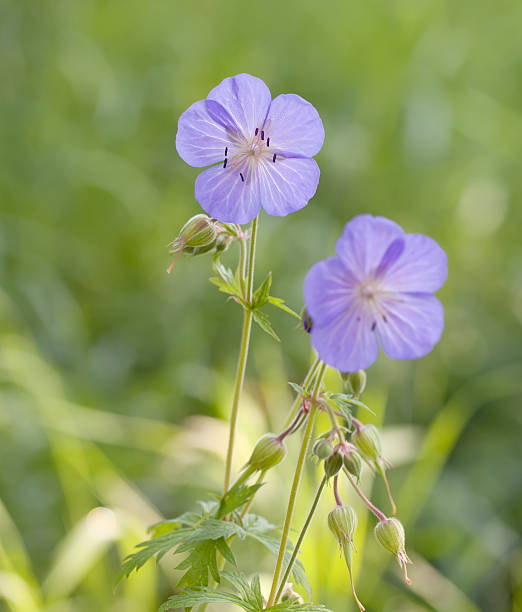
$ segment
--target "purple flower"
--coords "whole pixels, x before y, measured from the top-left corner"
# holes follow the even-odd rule
[[[321,172],[312,157],[318,153],[324,141],[324,129],[316,108],[296,94],[281,94],[272,101],[270,91],[263,81],[246,73],[225,79],[209,93],[207,99],[195,102],[180,116],[176,138],[176,148],[183,160],[193,167],[211,166],[196,177],[195,198],[209,215],[223,222],[247,223],[258,214],[262,205],[268,214],[281,217],[303,208],[315,193]]]
[[[360,215],[348,222],[336,245],[336,255],[314,265],[308,273],[304,285],[306,309],[313,321],[311,340],[320,358],[331,366],[343,372],[352,372],[369,367],[377,359],[379,342],[387,355],[393,359],[413,359],[426,355],[440,339],[444,323],[443,306],[433,294],[444,284],[447,274],[447,256],[435,241],[421,234],[407,234],[395,223],[383,217]]]

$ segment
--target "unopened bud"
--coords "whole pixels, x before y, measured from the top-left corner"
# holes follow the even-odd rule
[[[343,459],[340,453],[337,452],[330,455],[324,462],[324,471],[327,478],[330,478],[338,473],[341,468],[343,464]]]
[[[281,597],[281,601],[292,601],[299,604],[303,604],[304,602],[303,598],[299,594],[293,590],[293,583],[286,583],[283,590]]]
[[[187,221],[180,231],[178,236],[171,245],[171,252],[174,253],[180,250],[205,247],[214,243],[217,235],[216,222],[205,214],[197,214]]]
[[[347,544],[353,543],[353,538],[355,530],[357,526],[357,515],[351,506],[341,506],[337,505],[328,515],[328,526],[336,538],[342,548]]]
[[[367,378],[366,372],[363,370],[359,370],[349,374],[348,377],[348,381],[353,392],[356,396],[360,396],[363,392],[366,386]]]
[[[216,253],[221,253],[227,250],[231,243],[233,239],[233,237],[226,233],[222,233],[217,235],[215,243],[215,247]]]
[[[375,426],[370,424],[371,425],[366,425],[355,431],[351,436],[351,441],[365,457],[371,460],[376,460],[382,457],[382,447],[380,435],[378,430]]]
[[[314,444],[312,448],[312,452],[320,461],[328,458],[333,452],[333,446],[330,440],[323,438],[319,438]]]
[[[266,471],[279,463],[286,457],[286,447],[283,441],[275,434],[271,433],[267,433],[258,440],[255,446],[247,465],[253,469],[259,471]]]
[[[343,459],[343,463],[346,469],[359,481],[362,470],[362,460],[360,455],[355,448],[351,448],[349,451],[344,454]]]
[[[407,563],[412,563],[406,554],[405,545],[405,532],[402,523],[397,519],[392,517],[380,521],[375,528],[375,535],[380,544],[395,556],[404,573],[404,578],[407,583],[412,584],[407,574]]]
[[[301,315],[302,322],[304,330],[308,333],[310,333],[312,329],[313,322],[306,309],[304,309]]]

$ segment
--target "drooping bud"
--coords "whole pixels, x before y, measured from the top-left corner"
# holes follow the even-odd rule
[[[255,471],[265,471],[273,467],[282,461],[286,455],[286,447],[283,441],[276,434],[268,433],[260,437],[256,444],[249,460],[246,465]]]
[[[395,556],[404,573],[404,578],[408,585],[412,583],[407,574],[407,564],[411,562],[406,553],[405,546],[405,532],[402,524],[397,518],[387,518],[379,522],[375,528],[375,535],[380,544]]]
[[[354,447],[344,452],[343,457],[343,463],[345,468],[359,481],[362,470],[362,460],[360,455]]]
[[[349,572],[351,586],[353,597],[361,612],[364,612],[365,608],[360,601],[357,596],[353,579],[352,566],[352,553],[354,532],[357,526],[357,516],[354,510],[349,506],[341,506],[337,505],[328,515],[328,524],[330,529],[336,538],[343,553]]]
[[[366,372],[363,370],[359,370],[349,374],[348,379],[349,384],[354,394],[358,397],[362,394],[366,386],[367,378]]]
[[[301,315],[302,322],[304,330],[308,333],[310,333],[312,329],[313,322],[305,307],[302,312]]]
[[[358,428],[351,434],[351,441],[367,459],[374,460],[380,459],[382,455],[382,447],[380,435],[378,429],[373,425],[369,424]]]
[[[312,448],[312,454],[316,456],[320,461],[326,459],[332,455],[333,451],[333,446],[331,441],[327,439],[323,438],[319,438],[314,444]]]
[[[328,514],[328,526],[338,541],[340,546],[342,547],[346,544],[352,544],[355,530],[357,526],[357,516],[354,510],[351,506],[341,505],[343,506],[338,505]]]
[[[216,221],[205,214],[197,214],[187,221],[180,231],[177,237],[171,244],[171,252],[175,253],[181,250],[196,248],[205,247],[215,242],[217,234]]]
[[[293,590],[293,583],[286,583],[283,590],[281,597],[281,601],[292,601],[299,604],[303,604],[304,602],[303,598],[299,594]]]
[[[341,468],[343,464],[343,458],[341,454],[337,452],[335,452],[328,457],[324,462],[324,471],[327,478],[330,478],[338,473]]]

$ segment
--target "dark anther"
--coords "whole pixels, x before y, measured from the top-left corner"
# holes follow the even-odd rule
[[[228,147],[226,147],[225,150],[225,158],[227,155],[228,151]]]
[[[267,141],[266,143],[267,145],[268,148],[270,143],[270,139],[268,136]]]
[[[372,324],[371,329],[371,331],[374,331],[376,328],[376,323],[375,320]]]
[[[223,164],[223,168],[226,168],[228,159],[226,157]]]
[[[264,140],[264,132],[262,129],[261,134],[261,140]]]
[[[259,131],[259,130],[257,127],[255,130],[255,136],[257,136]]]
[[[386,324],[388,321],[388,320],[386,316],[387,315],[382,315],[383,320]]]
[[[242,173],[240,173],[240,176],[243,183],[245,179],[244,178]]]
[[[275,153],[274,152],[273,158],[273,162],[275,163],[277,154]]]

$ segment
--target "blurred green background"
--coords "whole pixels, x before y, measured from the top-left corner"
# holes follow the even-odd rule
[[[372,540],[373,521],[360,509],[358,593],[370,612],[457,612],[522,610],[522,553],[517,533],[521,524],[522,230],[522,3],[518,0],[444,2],[440,0],[247,1],[0,0],[0,610],[62,612],[93,611],[152,612],[171,591],[177,560],[167,556],[158,571],[152,563],[113,591],[120,561],[159,516],[174,516],[221,487],[228,412],[240,330],[240,309],[207,283],[209,258],[181,259],[169,277],[167,245],[187,218],[200,210],[192,195],[197,171],[182,163],[173,145],[178,115],[225,77],[245,71],[263,78],[274,94],[296,92],[312,102],[323,117],[327,140],[317,159],[322,173],[317,195],[303,211],[282,219],[261,216],[257,279],[273,270],[275,293],[299,311],[303,277],[312,263],[329,255],[345,221],[361,211],[390,216],[408,231],[431,234],[449,253],[449,279],[440,296],[446,307],[446,331],[433,353],[416,363],[396,363],[382,356],[370,370],[367,399],[384,428],[386,453],[396,465],[390,475],[412,559],[413,588],[403,586],[397,564]],[[283,341],[281,346],[255,328],[235,463],[239,467],[260,433],[282,427],[292,395],[286,381],[300,381],[311,358],[308,339],[284,313],[274,312],[272,321]],[[324,519],[334,500],[328,491],[302,554],[317,600],[340,612],[353,609],[346,572]],[[272,475],[255,508],[280,525],[293,463],[292,455]],[[244,568],[269,580],[275,561],[257,548],[238,547]],[[319,474],[310,464],[295,527],[300,524]],[[381,483],[376,481],[373,495],[385,504]]]

